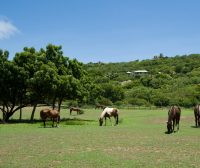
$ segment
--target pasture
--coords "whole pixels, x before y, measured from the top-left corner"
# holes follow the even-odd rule
[[[5,168],[13,168],[15,167],[26,168],[30,167],[47,168],[51,167],[56,168],[75,168],[79,167],[84,168],[90,168],[99,167],[103,168],[118,167],[120,168],[125,167],[131,168],[136,167],[144,167],[148,168],[161,167],[191,167],[196,168],[200,166],[200,128],[195,128],[193,109],[182,109],[180,124],[180,132],[169,134],[165,134],[167,117],[167,109],[150,110],[120,109],[119,116],[119,125],[115,126],[110,126],[109,119],[106,126],[99,127],[98,118],[102,110],[98,109],[84,109],[84,115],[76,115],[76,113],[69,114],[69,109],[61,109],[61,122],[59,128],[51,128],[51,121],[47,121],[47,128],[43,128],[43,124],[40,120],[33,123],[18,123],[0,124],[0,167]],[[31,109],[27,108],[23,110],[23,119],[29,119]],[[35,119],[39,119],[39,114],[40,108],[37,108]],[[14,120],[19,117],[18,111],[13,117]],[[111,119],[114,123],[114,118]]]

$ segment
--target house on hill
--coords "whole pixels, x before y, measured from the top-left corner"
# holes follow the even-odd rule
[[[146,70],[137,70],[133,72],[134,76],[142,76],[148,74],[148,71]]]
[[[128,71],[126,72],[127,74],[132,75],[135,77],[136,76],[143,76],[148,74],[148,71],[146,70],[137,70],[132,72]]]

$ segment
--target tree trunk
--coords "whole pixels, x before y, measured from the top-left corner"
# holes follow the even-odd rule
[[[22,109],[20,109],[20,115],[19,119],[21,122],[22,118]]]
[[[31,122],[33,122],[34,118],[35,110],[36,112],[37,103],[34,103],[33,109],[31,115],[31,120],[30,118]]]
[[[9,119],[14,113],[12,112],[8,112],[6,113],[5,114],[5,121],[6,123]]]
[[[61,98],[60,100],[59,98],[58,107],[58,112],[60,112],[60,110],[63,98]]]
[[[1,107],[1,110],[5,111],[4,112],[4,116],[3,117],[5,122],[7,122],[14,113],[19,110],[27,106],[25,105],[17,106],[18,107],[14,108],[16,106],[13,105],[10,107],[9,108],[6,104],[5,106],[4,104],[3,109]]]
[[[55,109],[56,95],[53,99],[53,101],[52,108]]]
[[[21,122],[22,118],[22,108],[20,108],[20,115],[19,119]],[[22,106],[22,96],[20,98],[20,106]],[[22,95],[22,93],[20,94]]]
[[[2,118],[4,123],[6,117],[5,112],[5,105],[3,105]]]

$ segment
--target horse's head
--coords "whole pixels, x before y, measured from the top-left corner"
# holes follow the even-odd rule
[[[103,124],[103,118],[99,118],[99,126],[102,126]]]
[[[171,133],[172,131],[172,121],[167,121],[166,124],[167,122],[167,127],[168,133]]]

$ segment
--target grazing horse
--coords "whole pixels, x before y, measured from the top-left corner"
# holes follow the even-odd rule
[[[101,114],[99,120],[99,125],[102,126],[103,124],[103,119],[105,119],[105,127],[106,125],[106,120],[107,116],[110,120],[111,124],[112,122],[110,117],[112,117],[112,115],[115,119],[115,125],[119,124],[118,123],[118,114],[119,116],[118,111],[119,113],[118,109],[114,108],[112,108],[106,107]]]
[[[80,108],[75,107],[71,107],[70,110],[70,116],[72,112],[73,111],[77,111],[77,115],[80,114],[81,110]]]
[[[99,108],[104,110],[106,107],[107,106],[101,105],[97,105],[96,104],[95,109],[98,109]]]
[[[194,109],[195,123],[196,127],[200,126],[200,105],[196,105],[194,108]]]
[[[44,125],[45,128],[46,126],[46,124],[45,123],[47,118],[51,118],[53,121],[52,127],[54,127],[54,121],[56,121],[56,127],[57,127],[60,120],[60,115],[58,111],[54,109],[50,109],[46,108],[47,109],[42,109],[40,112],[40,116],[43,121]]]
[[[168,133],[172,133],[174,131],[174,127],[177,126],[177,132],[179,129],[179,123],[180,119],[181,111],[180,107],[174,106],[173,106],[169,109],[168,113],[168,117],[167,126]]]

